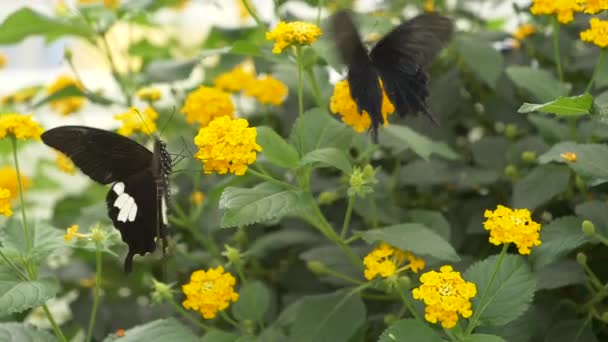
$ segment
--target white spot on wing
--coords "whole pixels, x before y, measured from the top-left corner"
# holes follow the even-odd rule
[[[133,204],[129,212],[128,221],[131,222],[135,221],[135,220],[137,213],[138,208],[136,203],[133,203]]]
[[[135,205],[134,199],[131,196],[124,194],[128,197],[126,203],[120,209],[117,219],[120,222],[126,222],[128,218],[133,205]]]
[[[122,182],[118,182],[113,186],[113,190],[118,196],[122,194],[123,194],[125,188],[125,184]]]
[[[161,201],[161,205],[162,219],[164,224],[167,225],[168,225],[167,211],[167,206],[166,201],[164,196],[162,196]]]
[[[115,201],[113,205],[119,209],[122,209],[130,198],[131,198],[128,194],[124,193],[121,193]]]

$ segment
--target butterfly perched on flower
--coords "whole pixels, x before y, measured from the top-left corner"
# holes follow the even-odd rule
[[[419,15],[399,25],[379,40],[377,44],[368,52],[349,13],[341,10],[332,18],[334,38],[339,55],[348,68],[347,78],[351,95],[357,105],[359,113],[366,111],[372,120],[371,132],[373,141],[378,142],[377,130],[383,119],[381,112],[382,104],[382,87],[401,116],[421,112],[437,123],[426,103],[429,93],[427,86],[428,76],[425,69],[433,60],[445,44],[450,41],[453,33],[452,21],[440,15],[429,13]]]
[[[164,142],[158,138],[155,139],[153,152],[129,138],[109,131],[83,126],[60,126],[44,132],[41,137],[45,144],[64,153],[79,169],[93,180],[102,184],[113,183],[106,197],[108,214],[114,225],[120,232],[123,241],[127,244],[129,249],[124,262],[125,272],[129,273],[132,269],[133,258],[135,254],[143,255],[156,249],[156,239],[160,238],[163,243],[163,254],[166,248],[167,210],[170,199],[169,182],[168,178],[172,168],[172,161]]]

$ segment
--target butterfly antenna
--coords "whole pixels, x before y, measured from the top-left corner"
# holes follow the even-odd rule
[[[160,133],[160,136],[162,136],[169,123],[173,118],[175,114],[176,110],[174,105],[171,115],[168,120],[164,123]]]
[[[140,118],[147,132],[151,135],[153,134],[152,132],[146,123],[146,121],[143,116],[138,109],[133,107],[132,110],[134,110]],[[158,139],[158,136],[157,137]]]

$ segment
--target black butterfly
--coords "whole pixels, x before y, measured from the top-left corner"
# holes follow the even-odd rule
[[[364,110],[370,115],[372,123],[371,131],[373,141],[377,143],[377,129],[383,121],[381,113],[382,101],[382,90],[378,80],[381,79],[387,95],[401,116],[411,113],[421,112],[428,116],[433,122],[438,123],[429,110],[426,103],[429,93],[427,87],[428,76],[423,67],[431,63],[441,49],[451,38],[453,31],[451,19],[435,14],[423,14],[401,24],[386,35],[368,52],[364,45],[349,13],[341,10],[333,18],[334,37],[340,57],[348,67],[348,79],[351,95],[357,104],[359,114]]]
[[[114,225],[121,232],[122,240],[128,245],[129,250],[124,263],[125,272],[131,272],[134,254],[143,255],[156,249],[156,237],[162,238],[164,254],[166,246],[167,210],[170,198],[168,176],[172,170],[171,159],[164,142],[157,138],[154,144],[154,152],[150,152],[147,148],[128,138],[112,132],[84,126],[61,126],[42,133],[42,139],[45,144],[66,154],[85,174],[98,183],[105,184],[113,183],[106,199],[108,214]]]

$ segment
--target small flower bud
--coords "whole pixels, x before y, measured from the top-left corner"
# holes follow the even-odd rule
[[[585,234],[590,235],[594,235],[595,233],[595,226],[592,222],[588,220],[584,220],[582,224],[582,230]]]
[[[327,205],[331,204],[337,200],[339,195],[335,192],[334,192],[325,191],[320,193],[318,197],[318,201],[320,205]]]
[[[516,179],[518,177],[519,173],[517,167],[514,165],[510,164],[505,167],[504,172],[505,176],[506,176],[512,179]]]
[[[535,163],[537,160],[537,153],[534,151],[526,151],[522,152],[522,160],[528,163]]]
[[[152,302],[157,303],[161,303],[167,300],[172,300],[173,296],[172,285],[163,283],[156,280],[152,278],[153,284]]]
[[[99,243],[103,243],[106,239],[106,234],[103,230],[99,225],[97,225],[91,229],[91,238],[94,242]]]
[[[587,261],[587,255],[582,252],[578,252],[576,258],[577,262],[581,265],[586,265]]]
[[[239,250],[228,245],[224,245],[225,249],[225,251],[221,253],[233,264],[237,265],[240,264],[241,260],[241,254]]]
[[[505,136],[510,139],[515,139],[519,134],[518,127],[514,124],[507,124],[505,128]]]
[[[587,190],[587,186],[585,182],[581,177],[577,175],[575,179],[575,184],[576,186],[579,191],[584,192]]]
[[[307,264],[308,269],[314,274],[317,275],[323,275],[327,274],[327,270],[326,266],[322,263],[318,261],[309,261]]]

